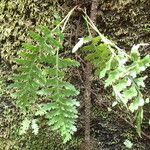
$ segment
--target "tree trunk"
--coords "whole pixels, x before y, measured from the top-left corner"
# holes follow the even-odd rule
[[[88,62],[86,63],[85,74],[85,91],[84,95],[85,105],[85,149],[87,150],[91,150],[92,148],[92,143],[90,135],[90,124],[91,108],[91,86],[92,80],[91,82],[92,78],[92,65]],[[92,2],[91,9],[90,17],[93,22],[96,23],[96,19],[97,7],[97,0],[93,0]]]

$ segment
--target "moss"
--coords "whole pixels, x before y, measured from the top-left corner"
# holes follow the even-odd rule
[[[52,19],[53,15],[53,12],[57,10],[56,3],[52,1],[44,0],[46,1],[28,0],[12,0],[10,1],[2,0],[0,5],[1,15],[0,14],[1,22],[1,28],[0,26],[1,35],[0,40],[2,44],[2,48],[1,55],[2,59],[3,59],[9,63],[12,64],[13,58],[16,57],[17,50],[18,52],[21,47],[21,43],[25,42],[32,40],[27,36],[28,31],[32,30],[36,27],[34,26],[41,24],[50,26],[51,24]]]

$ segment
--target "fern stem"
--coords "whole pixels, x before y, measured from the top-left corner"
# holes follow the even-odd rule
[[[60,25],[64,23],[63,27],[62,28],[62,32],[63,32],[68,21],[70,17],[73,12],[77,7],[76,5],[67,15],[66,17],[65,15],[65,17],[52,31],[52,32],[56,30],[56,29],[60,27]]]
[[[59,64],[59,55],[58,57],[59,53],[59,48],[57,48],[56,51],[56,75],[57,81],[56,79],[57,90],[57,94],[59,94],[59,85],[58,78]]]
[[[130,58],[130,56],[121,49],[114,43],[108,39],[102,34],[100,33],[98,29],[90,18],[86,13],[85,11],[82,12],[86,15],[84,16],[83,17],[88,24],[92,27],[92,29],[96,31],[101,38],[104,43],[108,44],[109,48],[113,55],[116,55],[115,51],[109,46],[111,46],[115,48],[116,50],[121,51],[123,52],[126,57]]]
[[[56,30],[58,28],[59,28],[62,23],[64,23],[63,27],[62,27],[61,31],[62,33],[65,29],[66,25],[69,20],[70,17],[73,12],[77,7],[76,5],[67,15],[56,27],[52,30],[52,32]],[[57,82],[56,80],[57,90],[57,94],[59,94],[59,84],[58,79],[59,65],[59,48],[57,48],[56,51],[56,74]]]

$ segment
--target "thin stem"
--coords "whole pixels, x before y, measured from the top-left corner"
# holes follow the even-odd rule
[[[63,33],[64,30],[68,21],[69,21],[69,19],[73,12],[77,7],[76,5],[67,15],[56,27],[52,30],[52,32],[59,28],[62,23],[64,23],[63,28],[62,26],[61,32]],[[59,76],[58,71],[59,73],[59,48],[57,48],[56,51],[56,76],[57,82],[56,80],[57,90],[57,95],[59,92],[59,87],[58,89],[59,85],[58,76]]]
[[[90,36],[92,37],[92,34],[91,34],[89,25],[86,21],[86,23],[88,30]]]
[[[108,44],[109,43],[109,45],[108,45],[110,50],[111,51],[113,55],[117,55],[116,54],[113,49],[109,46],[111,43],[112,46],[111,42],[112,41],[110,41],[103,36],[99,31],[92,21],[90,22],[88,21],[86,17],[88,17],[87,14],[85,18],[83,15],[83,17],[88,24],[98,33],[103,42]],[[107,43],[106,41],[107,39]],[[114,45],[113,44],[113,46],[114,46]]]
[[[59,56],[59,48],[57,48],[56,53],[56,77],[57,81],[56,79],[57,83],[56,81],[57,89],[57,95],[59,92],[59,87],[58,89],[59,85],[58,78],[59,64],[59,59],[58,54]]]
[[[135,127],[131,122],[126,119],[124,118],[126,117],[121,116],[120,113],[116,112],[115,110],[111,109],[113,113],[124,121],[128,124],[135,129],[137,129]],[[107,108],[109,107],[104,103],[100,104],[102,103],[99,103],[99,101],[94,100],[98,106],[99,104],[100,108],[102,104]],[[150,140],[150,136],[145,133],[142,131],[141,130],[141,134],[145,137]],[[96,93],[92,92],[94,95],[98,95]],[[119,111],[120,111],[120,110],[119,109]],[[123,111],[123,113],[124,113],[124,112]]]
[[[70,17],[73,12],[77,7],[76,5],[65,17],[52,31],[52,32],[58,28],[58,26],[59,28],[61,24],[64,23],[63,27],[62,28],[62,32],[63,32],[68,21]]]
[[[86,15],[84,16],[83,17],[88,24],[98,33],[101,38],[103,42],[109,45],[110,45],[109,47],[112,53],[112,54],[116,55],[113,49],[110,47],[111,46],[115,48],[119,51],[122,51],[126,57],[130,58],[131,57],[127,54],[115,44],[104,36],[104,35],[100,33],[98,29],[89,17],[86,13],[85,11],[82,12]]]

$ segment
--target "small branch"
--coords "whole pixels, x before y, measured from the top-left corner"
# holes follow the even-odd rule
[[[62,28],[62,32],[63,32],[68,21],[73,12],[78,6],[75,6],[67,15],[56,27],[52,30],[52,32],[55,31],[59,26],[60,28],[60,25],[64,23],[63,27]]]
[[[88,62],[86,63],[85,74],[85,91],[84,95],[85,105],[85,142],[87,146],[87,148],[85,149],[90,150],[90,123],[91,107],[91,77],[92,67],[90,63]]]
[[[88,62],[86,63],[85,72],[85,91],[84,95],[85,105],[85,149],[87,150],[91,150],[92,148],[92,144],[90,134],[90,125],[91,109],[91,88],[92,72],[92,66],[90,62]],[[97,0],[92,0],[91,11],[90,17],[93,22],[96,23],[96,19],[97,7]]]
[[[135,126],[130,122],[120,115],[120,112],[119,115],[117,111],[116,113],[116,111],[112,109],[112,112],[116,115],[121,119],[131,126],[131,127],[135,129]],[[104,103],[100,103],[99,101],[95,100],[96,104],[100,106],[101,108],[102,106],[102,105],[106,107],[107,109],[108,106]],[[150,140],[150,136],[145,133],[142,131],[141,130],[141,134],[149,140]],[[97,94],[93,92],[91,93],[94,94],[96,97],[97,95]]]

